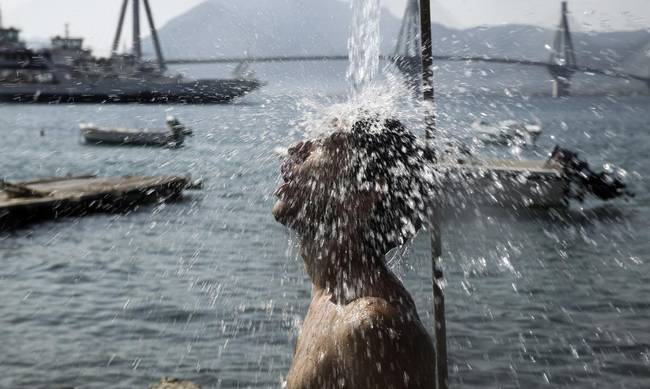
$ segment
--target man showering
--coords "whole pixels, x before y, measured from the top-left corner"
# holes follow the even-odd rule
[[[312,299],[298,339],[287,381],[288,389],[367,388],[434,388],[434,351],[430,337],[419,319],[413,299],[393,273],[386,266],[384,258],[388,251],[403,244],[415,235],[425,217],[422,148],[417,145],[414,137],[396,120],[383,120],[369,115],[355,122],[349,129],[339,130],[326,137],[297,143],[291,147],[281,169],[284,183],[276,190],[278,200],[273,209],[274,218],[299,234],[300,252],[312,284]]]

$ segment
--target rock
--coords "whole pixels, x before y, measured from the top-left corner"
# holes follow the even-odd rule
[[[154,385],[149,387],[149,389],[201,389],[201,387],[193,382],[179,379],[175,378],[163,377],[160,382]]]

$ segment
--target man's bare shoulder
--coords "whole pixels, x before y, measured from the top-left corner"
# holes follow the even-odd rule
[[[375,297],[365,297],[354,301],[347,306],[340,317],[339,324],[335,335],[339,343],[353,345],[359,343],[378,346],[384,349],[390,349],[394,352],[411,352],[415,349],[421,350],[431,344],[431,339],[421,323],[414,309],[390,302],[384,299]]]
[[[378,325],[391,327],[411,324],[419,321],[417,314],[413,308],[407,305],[394,303],[380,297],[364,297],[355,300],[347,305],[344,310],[343,315],[344,330],[348,331],[361,329],[372,328]]]
[[[355,388],[430,388],[434,380],[432,371],[434,352],[430,337],[415,314],[408,309],[380,298],[373,297],[360,299],[347,307],[344,319],[336,332],[336,343],[345,366],[350,367],[346,371],[347,378]]]

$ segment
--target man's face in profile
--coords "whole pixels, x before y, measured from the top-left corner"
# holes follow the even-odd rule
[[[359,202],[351,196],[354,191],[342,191],[347,193],[341,193],[342,188],[350,189],[351,180],[346,171],[349,152],[343,136],[336,133],[326,138],[298,142],[289,148],[287,157],[283,163],[281,169],[283,183],[276,189],[275,194],[278,199],[272,211],[277,221],[302,234],[315,224],[322,222],[326,213],[342,215],[348,211],[350,206]]]

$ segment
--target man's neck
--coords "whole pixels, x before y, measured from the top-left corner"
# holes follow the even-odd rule
[[[360,297],[387,297],[393,288],[395,278],[385,265],[383,259],[384,255],[362,245],[360,239],[349,239],[344,242],[336,240],[308,239],[304,237],[301,242],[301,254],[305,262],[307,272],[311,279],[314,286],[314,292],[320,294],[325,293],[331,296],[334,302],[346,304]]]

